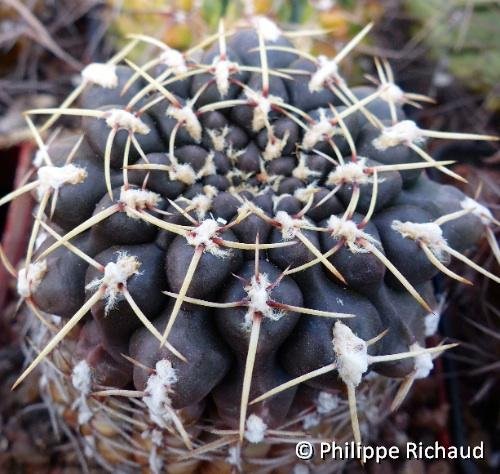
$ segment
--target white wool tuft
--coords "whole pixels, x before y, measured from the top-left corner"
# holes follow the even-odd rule
[[[217,222],[213,219],[206,219],[191,233],[189,233],[193,235],[188,235],[187,239],[190,244],[196,247],[200,245],[209,246],[212,238],[216,236],[220,229],[220,227]]]
[[[158,454],[158,450],[156,446],[153,446],[150,451],[150,453],[148,457],[149,468],[150,468],[152,474],[160,474],[163,472],[163,468],[164,464],[163,459]]]
[[[263,441],[266,433],[267,427],[266,423],[258,416],[252,413],[246,420],[246,429],[244,434],[246,439],[251,443],[259,443]]]
[[[126,205],[125,211],[128,217],[135,219],[139,219],[136,215],[130,212],[129,208],[139,210],[155,208],[162,199],[160,195],[151,191],[140,189],[126,189],[122,186],[120,193],[120,201]]]
[[[317,193],[319,189],[317,186],[317,182],[312,182],[304,188],[297,188],[294,192],[293,196],[297,199],[302,203],[306,203],[310,200],[311,196],[313,196]]]
[[[153,474],[161,474],[163,471],[163,467],[164,463],[162,457],[158,455],[158,448],[162,446],[163,442],[163,435],[161,431],[156,429],[152,429],[154,430],[144,432],[143,437],[145,438],[149,436],[152,442],[152,446],[149,455],[148,460],[150,469]]]
[[[81,393],[87,396],[91,391],[92,387],[91,370],[90,365],[84,360],[80,360],[73,368],[71,376],[72,386]]]
[[[106,300],[105,313],[109,312],[114,306],[119,299],[123,288],[130,277],[135,274],[139,274],[139,268],[141,264],[135,256],[130,256],[125,252],[117,252],[117,261],[106,264],[103,278],[92,280],[85,288],[91,290],[104,287],[104,299]]]
[[[226,146],[226,137],[229,132],[229,128],[226,124],[221,130],[213,129],[207,129],[207,132],[212,142],[214,149],[221,152],[225,150]]]
[[[190,164],[185,163],[183,164],[177,164],[173,165],[169,172],[169,179],[172,181],[179,181],[185,184],[190,185],[196,182],[197,177],[195,172]]]
[[[265,96],[261,93],[248,89],[244,92],[254,108],[253,112],[252,127],[253,131],[256,132],[260,131],[268,122],[268,116],[271,110],[273,103],[281,103],[282,101],[281,97],[270,95]]]
[[[59,325],[61,323],[62,319],[61,317],[53,314],[51,314],[50,317],[51,322],[55,324],[55,325]]]
[[[206,196],[211,199],[218,195],[219,191],[219,189],[214,186],[210,185],[207,185],[203,186],[203,191]]]
[[[35,168],[40,168],[45,162],[45,153],[48,152],[48,147],[44,145],[43,145],[39,147],[35,153],[32,161]]]
[[[237,467],[240,471],[241,469],[241,450],[239,446],[230,446],[228,449],[228,454],[226,458],[226,462],[231,465]]]
[[[357,243],[358,239],[363,239],[372,243],[377,244],[378,242],[374,237],[358,228],[357,224],[351,220],[345,220],[334,215],[331,215],[327,222],[328,229],[330,230],[333,237],[344,239],[352,253],[366,253],[369,251]]]
[[[143,437],[145,438],[149,436],[154,446],[161,446],[163,442],[163,434],[160,430],[156,429],[152,429],[154,430],[143,432]]]
[[[317,412],[320,414],[327,414],[331,412],[337,408],[339,404],[339,396],[325,391],[321,391],[318,396],[317,403]]]
[[[355,183],[360,184],[364,184],[371,182],[371,178],[366,172],[366,158],[361,157],[356,161],[351,161],[344,164],[339,164],[328,176],[327,183],[325,184],[331,185],[350,184]]]
[[[403,90],[398,86],[391,82],[380,85],[379,89],[380,93],[380,96],[383,100],[397,104],[403,104],[405,101],[405,95]]]
[[[271,109],[271,103],[268,97],[256,94],[252,94],[252,100],[255,100],[256,104],[255,104],[252,122],[252,128],[254,132],[257,132],[263,128],[266,124],[268,120],[268,116]]]
[[[39,234],[35,240],[35,249],[39,249],[42,244],[46,241],[49,236],[45,231],[40,231]]]
[[[167,359],[162,359],[156,363],[155,368],[156,372],[156,376],[160,379],[161,383],[169,386],[177,382],[177,377],[175,371],[172,366],[171,362]]]
[[[260,30],[262,34],[265,41],[276,42],[280,37],[282,32],[276,24],[268,18],[264,16],[255,16],[251,18],[251,22],[255,29]]]
[[[423,141],[424,139],[420,130],[414,121],[404,120],[392,126],[388,127],[384,127],[379,136],[372,141],[374,147],[380,150],[385,150],[388,148],[403,144],[419,143]]]
[[[422,353],[414,357],[415,377],[417,379],[425,378],[429,375],[433,368],[433,362],[432,357],[430,353]],[[410,346],[410,351],[419,351],[423,349],[418,343],[415,343]]]
[[[30,264],[27,268],[23,268],[19,270],[17,278],[17,291],[20,296],[24,298],[30,297],[33,292],[34,293],[48,270],[47,261],[44,259]]]
[[[45,392],[48,386],[48,382],[49,382],[48,376],[46,373],[42,373],[39,378],[38,383],[40,391],[44,391]]]
[[[132,113],[122,109],[112,109],[105,112],[104,116],[106,123],[109,127],[118,130],[123,129],[132,133],[136,133],[144,135],[148,134],[150,132],[150,128],[145,123]]]
[[[391,225],[391,228],[401,234],[403,238],[409,238],[416,241],[419,241],[428,246],[434,255],[441,260],[445,257],[447,243],[442,234],[442,229],[436,224],[432,222],[426,223],[402,222],[398,220],[394,220]]]
[[[425,315],[424,320],[424,328],[426,337],[430,337],[436,334],[440,321],[441,315],[439,311],[435,310],[433,313],[429,313]]]
[[[238,71],[239,67],[237,63],[231,61],[218,55],[213,59],[212,66],[214,70],[214,74],[216,85],[220,95],[224,98],[228,93],[230,84],[229,79],[231,73]]]
[[[281,228],[282,235],[284,240],[289,240],[293,239],[296,235],[301,226],[308,222],[304,219],[296,219],[291,216],[285,211],[278,211],[273,219],[280,224]]]
[[[318,57],[318,67],[312,76],[309,82],[308,87],[310,92],[317,92],[322,90],[326,82],[331,80],[337,83],[343,81],[338,72],[338,66],[335,60],[330,59],[323,55]]]
[[[87,403],[87,397],[90,393],[92,389],[92,377],[91,368],[85,360],[81,360],[78,364],[75,365],[72,371],[71,378],[72,385],[79,393],[79,397],[74,401],[73,408],[78,410],[78,424],[81,425],[85,424],[92,418],[93,414]]]
[[[311,413],[310,413],[305,416],[302,421],[302,425],[303,429],[308,430],[312,428],[316,427],[320,424],[321,420],[321,419],[319,415],[316,411]]]
[[[245,318],[244,328],[250,329],[252,324],[254,314],[259,313],[264,317],[268,318],[274,321],[280,320],[284,313],[276,310],[268,305],[268,301],[270,298],[270,292],[269,288],[270,284],[267,273],[259,273],[258,279],[254,274],[252,277],[249,284],[244,289],[248,296],[248,309]]]
[[[114,64],[104,63],[90,63],[81,71],[81,75],[84,81],[92,83],[108,89],[112,89],[118,87],[118,77],[116,73],[116,67]]]
[[[40,183],[37,189],[37,193],[40,199],[46,192],[52,190],[57,190],[65,184],[71,184],[75,185],[84,181],[87,176],[87,172],[85,169],[70,163],[61,167],[53,166],[41,166],[37,171],[39,183]]]
[[[185,105],[184,107],[180,108],[173,105],[170,105],[166,111],[166,115],[172,117],[184,126],[193,139],[197,142],[201,142],[202,132],[202,127],[193,109],[190,105]]]
[[[237,216],[241,216],[246,214],[248,213],[252,213],[260,210],[261,212],[261,209],[252,202],[247,200],[244,200],[242,204],[238,207],[237,212]]]
[[[269,138],[264,151],[262,155],[265,161],[270,161],[281,156],[282,151],[284,148],[289,137],[289,132],[290,131],[286,130],[282,138],[275,137]]]
[[[368,362],[367,345],[365,341],[355,335],[349,327],[339,321],[334,324],[333,333],[333,347],[336,355],[337,369],[340,376],[344,383],[353,385],[355,388],[361,381],[362,376],[368,369]]]
[[[161,53],[160,57],[160,61],[169,68],[170,68],[175,75],[185,74],[188,70],[186,62],[184,57],[177,49],[169,48]]]
[[[194,229],[186,235],[186,239],[189,245],[191,245],[195,247],[202,246],[204,251],[207,251],[216,256],[224,258],[229,255],[229,250],[223,249],[213,241],[213,238],[218,236],[218,234],[221,228],[216,220],[210,218],[204,220]]]
[[[331,119],[327,117],[324,109],[320,109],[320,120],[308,128],[305,133],[302,142],[302,146],[305,150],[309,150],[313,148],[319,142],[326,138],[330,138],[334,135],[341,134],[342,130],[338,127],[332,123]]]
[[[207,214],[212,206],[212,197],[209,195],[200,193],[195,196],[191,200],[190,207],[194,208],[198,220],[204,219]]]
[[[242,155],[245,151],[245,149],[237,150],[233,148],[233,144],[231,143],[230,143],[226,151],[226,156],[234,163],[236,163],[238,157]],[[240,176],[242,174],[241,170],[240,170],[236,168],[236,169],[230,171],[227,176],[229,177],[229,173],[234,173],[236,176],[238,172]]]
[[[292,173],[293,177],[294,177],[302,181],[308,181],[310,177],[316,177],[321,176],[321,172],[312,170],[307,166],[306,161],[307,156],[301,153],[299,159],[297,166],[293,169]]]
[[[88,458],[94,458],[96,452],[96,448],[95,439],[93,435],[85,435],[83,437],[84,451],[84,455]]]
[[[446,295],[440,295],[438,298],[438,305],[434,308],[432,313],[427,314],[424,318],[424,322],[425,336],[428,337],[435,335],[437,333],[440,320],[446,304]]]
[[[460,202],[460,205],[463,209],[468,211],[480,218],[481,222],[485,225],[489,225],[493,220],[493,216],[490,210],[486,206],[482,205],[475,200],[469,197],[465,197],[465,199]]]
[[[144,393],[143,400],[148,409],[150,418],[155,424],[161,428],[169,428],[171,420],[171,411],[169,393],[173,384],[177,383],[177,376],[170,361],[166,359],[162,359],[157,362],[155,366],[155,373],[149,376]]]
[[[204,163],[203,165],[196,175],[196,179],[200,179],[206,176],[216,175],[216,168],[214,162],[214,155],[213,151],[210,151],[206,158]]]

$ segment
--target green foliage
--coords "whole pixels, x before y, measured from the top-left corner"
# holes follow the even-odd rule
[[[201,11],[201,15],[204,20],[211,30],[215,30],[219,20],[223,14],[227,14],[227,9],[231,7],[232,2],[223,0],[205,0],[202,4]]]
[[[426,28],[428,32],[424,40],[429,47],[434,59],[446,59],[451,72],[469,88],[477,92],[487,93],[498,83],[500,76],[500,47],[497,34],[500,21],[500,9],[496,1],[481,0],[469,1],[452,0],[444,2],[440,0],[406,0],[406,8],[416,18],[420,20],[420,28]]]

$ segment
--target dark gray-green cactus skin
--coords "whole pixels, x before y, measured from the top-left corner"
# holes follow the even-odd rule
[[[60,186],[54,212],[45,213],[62,235],[116,205],[116,212],[71,240],[72,244],[105,267],[121,255],[135,256],[141,266],[126,282],[126,290],[161,334],[175,310],[175,320],[167,340],[188,360],[183,362],[144,327],[123,296],[109,309],[105,299],[94,305],[81,326],[77,354],[88,361],[102,384],[143,391],[157,361],[168,358],[178,376],[170,398],[175,410],[208,402],[214,406],[222,425],[237,428],[251,328],[247,325],[251,280],[259,273],[275,283],[266,296],[283,306],[280,319],[259,312],[249,316],[262,319],[250,391],[251,399],[291,379],[336,362],[331,333],[336,320],[286,309],[286,305],[318,311],[355,314],[345,322],[360,339],[371,340],[388,328],[387,334],[368,349],[371,355],[403,353],[416,343],[425,346],[423,319],[427,312],[382,259],[386,257],[432,308],[436,307],[430,281],[438,272],[418,241],[407,238],[394,228],[393,222],[431,223],[438,218],[461,210],[465,195],[455,188],[431,181],[423,169],[389,170],[379,174],[377,199],[373,203],[374,181],[336,183],[330,178],[344,163],[362,163],[366,170],[380,166],[421,163],[420,157],[404,143],[381,149],[374,144],[382,132],[365,117],[366,110],[386,126],[392,125],[390,107],[381,97],[343,118],[355,146],[357,155],[335,118],[350,108],[329,87],[313,92],[309,82],[318,65],[288,51],[268,50],[267,63],[271,71],[283,68],[282,74],[270,74],[268,90],[262,91],[264,71],[248,71],[248,67],[261,68],[258,34],[245,28],[228,38],[226,58],[242,67],[231,75],[227,91],[223,93],[208,66],[221,55],[219,46],[213,46],[200,56],[205,71],[167,84],[168,99],[153,87],[129,110],[150,132],[134,135],[139,145],[127,144],[131,130],[118,129],[109,154],[109,184],[103,166],[110,129],[99,117],[85,116],[77,129],[57,138],[48,148],[55,164],[62,165],[69,150],[84,135],[72,163],[88,171],[85,182]],[[47,257],[48,272],[31,297],[40,310],[69,319],[96,290],[88,284],[101,277],[101,270],[78,257],[63,245]],[[116,88],[88,87],[79,99],[79,107],[100,111],[121,110],[149,83],[139,73],[125,94],[118,92],[135,72],[126,66],[118,66]],[[309,391],[339,389],[338,373],[334,371],[248,408],[263,418],[269,426],[279,426],[294,409],[294,396]],[[472,212],[442,225],[443,236],[449,246],[461,252],[475,245],[485,225]],[[412,358],[387,364],[375,364],[369,369],[388,377],[403,378],[415,370]],[[124,189],[156,193],[157,200],[133,211],[122,196]],[[324,119],[337,127],[335,135],[321,134],[312,148],[304,146],[305,134]],[[352,241],[330,228],[333,218],[350,222],[362,234]],[[192,109],[197,132],[169,112],[174,107]],[[272,101],[262,126],[254,126],[259,99]],[[360,87],[351,90],[360,101],[377,89]],[[199,230],[208,219],[219,228],[207,237]],[[284,35],[265,44],[292,47]],[[162,226],[138,217],[137,213],[150,213]],[[155,78],[166,71],[165,64],[150,72]],[[395,107],[398,121],[406,119],[402,106]],[[35,254],[41,255],[56,240],[50,239]],[[286,69],[311,72],[287,77]],[[124,170],[124,155],[129,145],[128,169]],[[174,310],[180,293],[187,298]],[[222,101],[233,101],[229,107],[215,106]],[[286,218],[299,223],[287,229]],[[321,256],[338,246],[337,250],[321,260]],[[188,67],[197,68],[199,63],[187,61]],[[200,253],[194,272],[189,270]],[[122,355],[137,360],[135,366]],[[383,258],[369,249],[368,242]]]

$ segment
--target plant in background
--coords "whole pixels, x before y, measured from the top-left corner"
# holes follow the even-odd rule
[[[406,118],[402,107],[430,99],[400,90],[387,63],[376,59],[375,86],[349,87],[342,74],[342,63],[370,30],[369,24],[332,57],[314,56],[292,46],[301,33],[286,33],[266,17],[250,16],[243,25],[227,29],[221,20],[217,32],[183,53],[148,35],[131,35],[130,42],[107,63],[89,64],[82,72],[81,83],[59,108],[28,110],[25,117],[38,146],[32,174],[24,185],[0,200],[2,206],[23,193],[34,192],[39,202],[24,265],[17,271],[1,256],[17,279],[18,291],[38,321],[32,332],[35,356],[14,386],[40,367],[43,393],[76,433],[88,456],[110,471],[146,466],[153,472],[219,472],[285,469],[315,470],[314,462],[297,466],[293,443],[297,438],[349,440],[352,432],[357,442],[369,436],[389,410],[399,405],[415,380],[429,375],[433,358],[453,345],[425,348],[426,323],[437,311],[431,279],[440,272],[465,284],[470,282],[447,267],[456,258],[497,283],[500,279],[465,256],[487,229],[497,224],[489,210],[451,186],[436,184],[424,174],[429,167],[461,180],[445,161],[437,162],[424,150],[428,138],[492,140],[496,137],[426,130]],[[143,66],[128,58],[144,43],[154,47],[155,53]],[[45,133],[63,116],[76,117],[75,128]],[[337,466],[320,465],[329,472]]]
[[[498,78],[500,71],[500,63],[498,51],[498,43],[495,39],[498,22],[500,18],[497,2],[488,0],[464,2],[459,0],[448,2],[418,0],[405,2],[405,9],[418,21],[419,25],[412,42],[414,47],[423,42],[428,49],[432,58],[436,60],[444,71],[449,71],[456,77],[469,89],[475,93],[482,93],[487,95],[486,108],[498,112],[499,106],[497,95],[488,93],[498,85]]]

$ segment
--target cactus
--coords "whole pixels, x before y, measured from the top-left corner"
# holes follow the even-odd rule
[[[470,282],[446,267],[454,257],[498,283],[500,279],[464,255],[486,231],[497,253],[491,228],[498,224],[488,209],[451,186],[437,184],[424,174],[429,167],[459,180],[463,179],[424,150],[428,138],[492,140],[496,137],[426,130],[405,118],[404,108],[430,98],[401,90],[394,82],[389,64],[375,58],[375,86],[349,87],[341,74],[342,61],[370,31],[369,24],[333,58],[315,57],[294,47],[288,34],[266,18],[254,17],[246,24],[227,31],[222,20],[217,33],[183,54],[148,36],[137,35],[107,63],[87,65],[80,84],[59,108],[30,110],[25,117],[39,148],[33,164],[36,177],[0,200],[1,206],[26,192],[36,193],[38,205],[24,265],[18,272],[1,256],[17,279],[18,292],[39,325],[32,335],[37,352],[15,386],[40,366],[43,394],[62,412],[61,420],[71,425],[89,456],[110,472],[143,467],[153,472],[228,472],[234,470],[316,469],[312,463],[297,465],[293,445],[297,439],[350,438],[348,424],[357,443],[370,434],[369,425],[400,404],[416,379],[429,376],[433,359],[454,344],[425,348],[425,338],[438,307],[430,280],[439,272],[466,285]],[[156,46],[158,54],[142,66],[127,58],[141,42]],[[42,136],[63,116],[74,117],[75,127],[50,134],[46,144]],[[324,463],[319,468],[331,472],[335,468]]]

